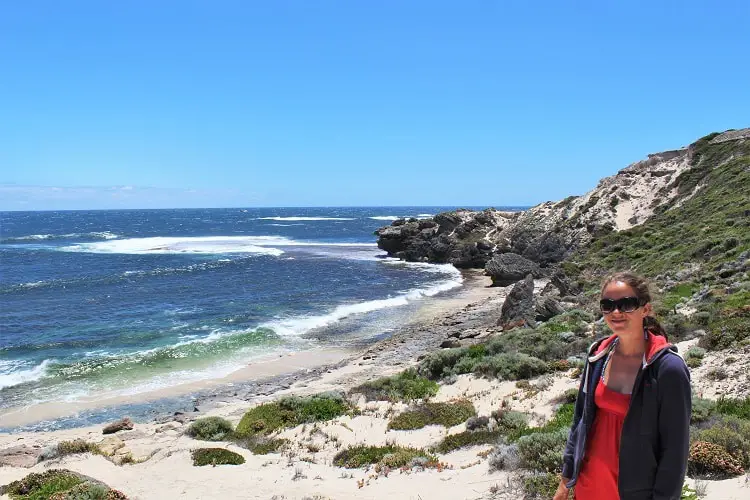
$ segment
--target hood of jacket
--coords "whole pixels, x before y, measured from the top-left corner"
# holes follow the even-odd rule
[[[643,367],[650,365],[663,354],[669,351],[677,353],[677,347],[672,344],[664,337],[660,335],[656,335],[648,330],[646,347],[643,358]],[[618,336],[614,334],[593,345],[589,353],[589,362],[595,362],[608,354],[612,349]]]

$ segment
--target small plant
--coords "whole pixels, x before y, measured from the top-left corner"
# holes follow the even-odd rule
[[[691,346],[687,351],[685,356],[687,360],[691,358],[703,359],[706,353],[706,350],[700,347],[696,346]]]
[[[222,465],[240,465],[245,463],[245,459],[239,454],[223,448],[200,448],[192,451],[193,466],[204,466],[209,465],[213,466]]]
[[[412,368],[393,376],[381,378],[371,382],[367,382],[352,389],[350,393],[360,393],[364,395],[367,401],[405,401],[407,402],[420,399],[426,399],[434,396],[437,394],[439,387],[437,383],[419,375],[416,370]]]
[[[686,363],[688,367],[692,368],[696,368],[701,366],[703,361],[702,358],[692,357],[686,359]]]
[[[521,434],[528,426],[528,416],[521,412],[504,409],[500,409],[492,412],[492,416],[495,420],[497,426],[498,432],[504,435]]]
[[[699,497],[696,491],[691,488],[686,484],[682,488],[680,500],[697,500],[700,498]]]
[[[489,457],[489,463],[490,471],[501,470],[513,471],[519,468],[520,464],[520,461],[517,444],[499,443],[493,450]]]
[[[547,499],[552,498],[560,482],[559,475],[547,472],[535,472],[528,475],[523,478],[523,488],[526,495],[524,498],[531,499]]]
[[[531,470],[542,472],[556,472],[560,470],[562,466],[562,456],[567,438],[568,432],[563,429],[544,433],[537,433],[520,437],[517,443],[520,462],[521,467]]]
[[[394,430],[410,430],[419,429],[429,425],[442,425],[446,427],[450,427],[464,422],[469,418],[476,415],[476,411],[472,403],[466,400],[455,401],[457,402],[445,403],[425,403],[414,407],[394,417],[388,424],[388,428]]]
[[[706,375],[710,379],[716,381],[720,381],[726,379],[728,376],[726,369],[722,367],[716,367],[709,369]]]
[[[717,405],[711,400],[703,398],[693,397],[692,402],[691,424],[698,424],[707,421],[714,413]]]
[[[227,419],[215,416],[198,419],[189,425],[186,433],[190,436],[196,439],[208,441],[221,441],[229,438],[233,431],[233,426]]]

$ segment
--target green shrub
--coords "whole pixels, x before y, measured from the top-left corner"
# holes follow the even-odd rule
[[[419,429],[429,425],[441,425],[449,427],[465,422],[469,418],[477,414],[472,402],[465,400],[455,402],[425,403],[411,408],[393,418],[388,425],[388,429],[399,430],[408,430]]]
[[[686,484],[682,488],[680,500],[699,500],[699,497],[696,491],[691,488]]]
[[[750,421],[743,420],[732,416],[726,416],[719,421],[714,423],[710,428],[699,430],[693,436],[695,440],[715,444],[720,446],[739,462],[745,468],[750,467]]]
[[[496,420],[498,431],[504,435],[519,435],[528,428],[528,416],[521,412],[505,409],[501,409],[492,412],[492,417]]]
[[[233,426],[227,419],[215,416],[198,419],[191,423],[186,432],[190,436],[196,439],[210,441],[221,441],[230,437],[233,432]]]
[[[364,395],[367,401],[412,401],[418,399],[426,399],[437,394],[439,387],[437,383],[419,375],[415,369],[412,368],[393,376],[381,378],[371,382],[367,382],[351,389],[351,393],[360,393]]]
[[[524,499],[542,499],[546,500],[553,497],[560,482],[559,474],[547,472],[536,472],[526,475],[523,479]]]
[[[293,396],[283,398],[275,402],[266,403],[253,408],[247,411],[236,428],[235,437],[241,439],[256,435],[267,435],[277,430],[306,423],[329,420],[345,414],[351,409],[348,403],[342,395],[337,393],[323,393],[317,395],[305,397]]]
[[[707,421],[714,413],[716,409],[716,404],[711,400],[697,397],[693,397],[692,402],[691,424],[698,424]]]
[[[214,466],[221,465],[240,465],[245,463],[245,460],[243,456],[239,454],[223,448],[202,448],[193,450],[191,455],[192,457],[194,466],[203,466],[210,465]]]
[[[686,359],[696,358],[699,359],[703,359],[706,353],[706,350],[700,347],[696,346],[692,346],[687,350],[686,355]]]
[[[378,446],[371,446],[359,445],[341,451],[336,454],[333,459],[333,464],[340,467],[351,468],[358,468],[367,465],[379,464],[394,468],[410,465],[416,459],[422,459],[425,461],[437,461],[436,457],[420,449],[408,448],[394,445]]]
[[[521,353],[502,353],[493,356],[484,358],[474,366],[475,373],[485,376],[494,377],[503,380],[514,380],[531,378],[549,372],[548,364],[538,358]]]
[[[723,448],[716,444],[700,441],[695,441],[690,448],[688,462],[688,474],[692,477],[704,477],[712,479],[722,479],[743,474],[744,472],[742,465]]]
[[[67,491],[85,481],[82,477],[70,471],[62,469],[54,469],[39,473],[32,473],[19,480],[12,482],[5,487],[5,493],[9,495],[11,499],[34,500],[47,500],[55,493]]]
[[[735,398],[725,398],[723,397],[718,400],[716,404],[716,409],[720,414],[733,416],[750,421],[750,396],[743,399]]]
[[[477,430],[475,431],[467,431],[446,436],[434,449],[437,453],[447,453],[465,447],[486,444],[496,443],[502,434],[497,430],[492,431],[486,430]]]
[[[49,497],[49,500],[127,500],[127,497],[122,493],[116,490],[113,490],[102,484],[95,484],[91,482],[83,482],[66,491],[55,493]]]
[[[557,408],[552,419],[540,427],[526,427],[514,432],[507,433],[508,440],[515,441],[521,437],[541,433],[552,433],[556,431],[563,431],[567,433],[572,425],[573,418],[575,409],[575,405],[571,403],[566,403]]]
[[[77,439],[70,441],[62,441],[52,447],[45,449],[39,457],[39,461],[50,460],[48,459],[58,458],[69,455],[87,453],[98,454],[102,454],[102,453],[98,445],[94,443],[88,442],[82,439]]]
[[[517,444],[513,443],[510,444],[500,441],[489,456],[488,463],[490,472],[501,470],[513,471],[519,468],[520,462]]]
[[[534,377],[554,369],[567,369],[569,363],[560,361],[572,355],[578,355],[587,348],[589,340],[580,335],[588,329],[588,322],[594,319],[589,313],[579,310],[572,310],[555,317],[534,329],[518,328],[503,333],[482,344],[454,349],[444,349],[430,354],[421,361],[418,367],[418,373],[433,380],[464,373],[473,373],[484,376],[514,380]],[[572,335],[560,335],[564,332],[573,332]]]
[[[550,432],[540,432],[524,436],[518,439],[517,443],[520,462],[521,467],[534,471],[543,472],[560,472],[562,465],[562,457],[568,434],[567,430],[562,429]]]
[[[696,368],[702,365],[702,358],[692,357],[686,359],[686,363],[689,368]]]

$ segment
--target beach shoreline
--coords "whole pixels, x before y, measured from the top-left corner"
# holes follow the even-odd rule
[[[308,383],[335,369],[351,364],[363,368],[357,379],[366,380],[368,376],[367,366],[379,361],[384,363],[394,371],[439,345],[446,335],[436,324],[458,327],[461,323],[453,317],[460,316],[463,309],[478,305],[503,293],[501,288],[492,288],[490,279],[479,270],[464,270],[462,286],[449,296],[426,302],[407,323],[387,337],[364,346],[347,348],[322,346],[315,349],[278,355],[271,355],[253,360],[244,367],[222,377],[190,382],[131,395],[107,397],[90,397],[70,402],[48,402],[9,409],[0,413],[0,428],[14,434],[25,427],[42,422],[51,422],[87,412],[106,410],[109,415],[120,410],[126,415],[128,406],[158,404],[160,400],[178,399],[182,404],[173,404],[178,411],[160,413],[151,417],[151,421],[167,421],[173,413],[202,413],[229,403],[240,403],[266,397],[289,389],[295,384]],[[89,427],[85,424],[71,424],[63,427]]]

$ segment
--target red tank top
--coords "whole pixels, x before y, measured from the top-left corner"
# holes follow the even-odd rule
[[[623,422],[628,409],[631,395],[622,394],[608,388],[602,379],[595,390],[596,416],[588,437],[584,460],[575,487],[575,500],[619,500],[618,484],[620,440]]]

